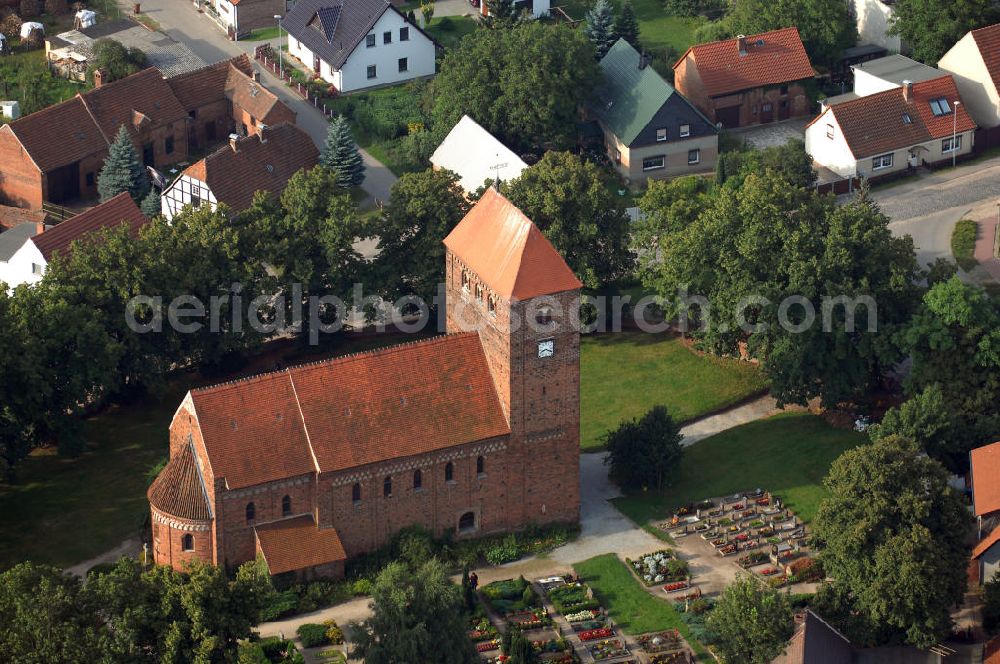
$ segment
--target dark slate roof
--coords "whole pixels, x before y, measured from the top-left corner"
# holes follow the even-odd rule
[[[377,21],[391,6],[387,0],[299,0],[280,23],[286,31],[334,69],[341,68],[355,48],[371,30]]]
[[[0,233],[0,261],[5,262],[9,260],[30,238],[36,234],[37,230],[35,224],[21,224],[9,230]]]

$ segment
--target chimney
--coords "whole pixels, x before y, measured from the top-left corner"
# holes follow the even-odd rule
[[[36,222],[35,225],[35,235],[43,233],[46,229],[46,226],[44,222]]]
[[[238,150],[239,135],[235,133],[229,135],[229,143],[231,148],[233,152],[237,152]]]
[[[738,35],[737,37],[738,51],[740,56],[746,56],[748,52],[747,49],[747,43],[745,35]]]
[[[260,123],[258,126],[258,136],[261,143],[267,143],[267,135],[269,128],[266,124]]]
[[[904,101],[908,103],[912,101],[913,93],[913,83],[909,80],[903,80],[902,83],[903,97]]]
[[[260,80],[260,73],[258,70],[254,69],[251,75],[251,79],[255,82],[259,82]]]
[[[102,69],[97,69],[94,73],[94,88],[100,88],[104,84],[104,80],[107,75],[106,71]]]

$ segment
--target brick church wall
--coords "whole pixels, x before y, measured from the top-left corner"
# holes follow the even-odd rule
[[[161,512],[155,508],[151,508],[151,520],[153,543],[152,551],[155,563],[169,565],[179,569],[186,564],[199,560],[206,562],[214,562],[213,538],[211,531],[211,523],[178,518]],[[193,548],[185,551],[183,539],[186,535],[191,535]]]

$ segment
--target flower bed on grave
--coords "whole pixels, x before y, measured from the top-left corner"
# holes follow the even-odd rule
[[[578,613],[584,610],[599,609],[601,604],[592,597],[589,589],[585,584],[575,583],[548,590],[549,598],[558,612],[564,615],[571,613]]]
[[[522,576],[516,579],[509,579],[492,582],[481,588],[481,592],[486,602],[494,612],[507,618],[508,614],[543,613],[539,599],[533,588]]]
[[[684,643],[676,629],[672,629],[661,632],[639,635],[637,638],[639,644],[647,654],[652,654],[672,651],[680,649],[684,647]]]
[[[686,578],[689,572],[689,567],[687,562],[677,558],[672,551],[664,549],[644,556],[638,560],[626,559],[626,562],[642,583],[649,587],[668,581],[674,581]]]
[[[582,631],[578,633],[579,638],[584,642],[602,639],[606,639],[614,635],[614,630],[608,627],[603,627],[595,629]]]
[[[678,664],[687,663],[689,659],[686,651],[679,651],[677,652],[656,654],[651,656],[649,660],[650,664]]]
[[[522,631],[541,628],[552,624],[552,620],[542,607],[533,611],[518,611],[505,614],[504,618],[507,623],[516,625],[520,627]]]
[[[664,585],[663,590],[668,593],[672,593],[681,591],[689,587],[690,584],[686,581],[679,581]]]
[[[573,653],[573,648],[566,640],[561,637],[541,640],[534,640],[530,643],[536,654],[536,658],[548,662],[561,659],[560,655],[564,655]],[[555,657],[540,657],[543,655],[552,655]]]
[[[477,652],[482,653],[500,649],[500,639],[493,639],[493,640],[477,642],[476,645]]]
[[[571,647],[569,650],[561,652],[541,652],[536,654],[536,661],[545,664],[579,664],[580,660],[573,649]]]
[[[588,649],[595,661],[602,661],[626,657],[630,654],[623,640],[615,638],[616,639],[607,639],[587,644]]]
[[[565,614],[564,615],[565,619],[572,624],[582,622],[594,621],[602,618],[602,609],[587,609],[581,611]]]
[[[755,551],[740,557],[737,562],[742,568],[747,569],[767,561],[768,557],[767,553],[760,551]]]

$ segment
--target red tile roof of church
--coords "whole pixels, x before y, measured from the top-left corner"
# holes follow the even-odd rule
[[[150,486],[147,496],[151,504],[163,513],[180,518],[201,521],[207,521],[212,519],[201,477],[190,445],[185,445],[179,453],[172,457]]]
[[[214,476],[226,479],[229,488],[239,488],[311,472],[333,472],[396,458],[422,454],[508,434],[511,430],[504,416],[478,333],[452,335],[360,353],[196,391],[191,394]]]
[[[480,200],[444,240],[445,245],[485,282],[493,291],[504,298],[521,300],[582,288],[582,284],[558,252],[532,221],[508,199],[490,187]]]
[[[270,574],[274,575],[286,572],[304,569],[327,563],[346,560],[346,554],[336,529],[332,528],[318,528],[313,520],[309,514],[256,526],[255,533],[262,553]]]

